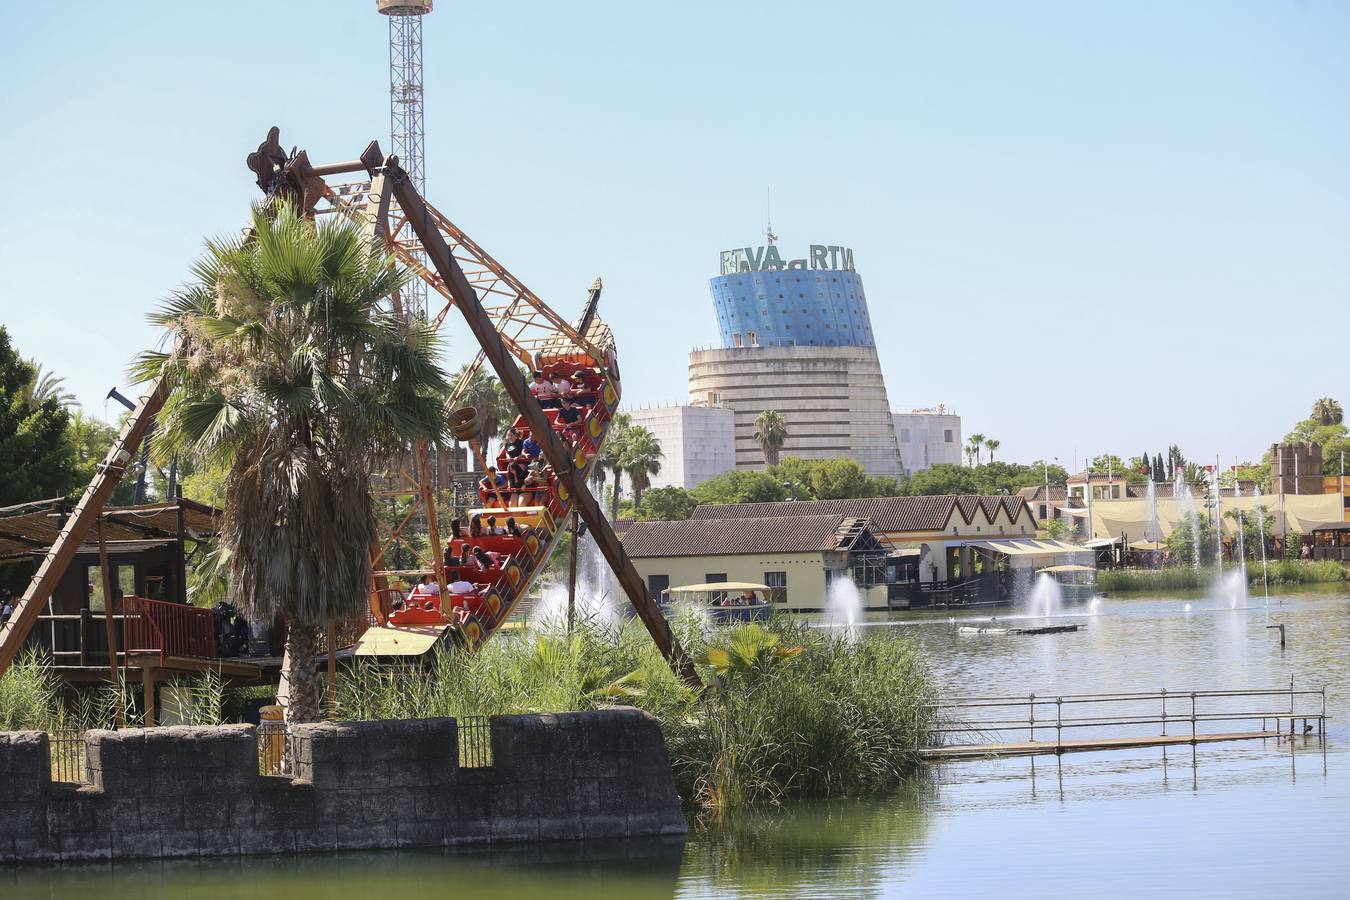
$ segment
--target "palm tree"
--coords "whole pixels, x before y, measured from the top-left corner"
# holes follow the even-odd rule
[[[650,477],[660,473],[663,453],[660,443],[651,431],[641,426],[630,427],[625,436],[622,461],[624,470],[628,476],[633,490],[635,508],[640,505],[643,491],[651,485]]]
[[[135,367],[142,379],[162,377],[172,392],[161,413],[154,451],[165,459],[176,454],[226,468],[221,542],[228,548],[231,593],[255,620],[268,621],[281,614],[289,621],[278,696],[289,724],[313,720],[319,715],[315,660],[321,626],[357,616],[365,608],[375,516],[370,491],[373,461],[391,458],[410,441],[443,437],[442,403],[449,384],[436,362],[438,347],[433,331],[422,320],[398,318],[381,310],[379,304],[407,279],[349,223],[334,219],[317,226],[285,204],[254,210],[252,227],[237,243],[213,244],[193,269],[198,281],[176,295],[152,318],[175,338],[171,352],[142,354]]]
[[[763,410],[756,418],[754,437],[761,448],[767,467],[778,465],[780,452],[789,434],[787,423],[781,414],[773,409]]]
[[[631,417],[625,413],[617,413],[611,421],[606,439],[592,471],[592,480],[599,487],[603,487],[609,474],[613,474],[613,493],[611,499],[611,520],[617,520],[621,488],[621,480],[624,469],[624,453],[627,433],[631,427]]]
[[[989,456],[989,462],[993,464],[995,457],[995,451],[997,451],[1001,445],[1001,441],[994,439],[985,439],[983,442],[984,447],[988,450]]]
[[[982,434],[973,434],[968,440],[976,466],[980,465],[981,453],[984,446],[985,436]]]
[[[35,359],[24,360],[32,368],[32,373],[27,384],[23,387],[23,399],[28,408],[37,408],[50,399],[55,399],[60,406],[70,406],[76,404],[76,397],[64,388],[64,379],[44,370],[41,364]]]
[[[1319,424],[1324,426],[1341,424],[1344,419],[1343,410],[1341,404],[1333,398],[1324,397],[1317,400],[1312,407],[1312,418],[1318,420]]]
[[[487,369],[480,366],[469,378],[463,390],[455,400],[459,406],[474,406],[478,410],[480,425],[480,437],[485,453],[489,444],[501,434],[504,425],[515,422],[518,413],[498,379]],[[469,364],[465,363],[453,380],[457,386],[460,382]]]

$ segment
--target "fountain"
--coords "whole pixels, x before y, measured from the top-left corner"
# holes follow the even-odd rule
[[[1261,502],[1262,497],[1259,487],[1253,487],[1256,504],[1254,510],[1257,518],[1263,577],[1263,584],[1265,600],[1267,607],[1269,599],[1269,584],[1268,565],[1266,545],[1266,537],[1264,529],[1265,510]]]
[[[851,641],[856,640],[858,633],[858,626],[862,613],[862,602],[861,595],[856,585],[847,574],[837,574],[828,585],[825,607],[825,622],[826,626],[844,628],[846,637]]]
[[[598,546],[588,535],[579,545],[575,599],[575,622],[579,625],[588,625],[609,633],[616,633],[622,628],[623,618],[613,587],[613,576],[600,553]],[[534,623],[542,630],[551,633],[565,633],[567,624],[568,587],[565,581],[544,587],[533,614]]]
[[[1200,566],[1200,536],[1199,517],[1193,492],[1190,485],[1185,481],[1184,473],[1179,467],[1175,473],[1173,493],[1175,498],[1180,501],[1191,527],[1193,559],[1193,565],[1197,570]]]
[[[1155,484],[1151,478],[1147,485],[1147,499],[1150,510],[1150,528],[1144,536],[1147,541],[1156,542],[1161,540],[1161,535],[1159,525],[1157,501]]]
[[[1050,574],[1042,573],[1037,576],[1027,602],[1028,611],[1032,616],[1046,618],[1057,616],[1061,614],[1063,605],[1062,590],[1058,582]]]

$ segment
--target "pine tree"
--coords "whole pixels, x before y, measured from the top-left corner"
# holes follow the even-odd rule
[[[75,488],[74,446],[68,434],[70,415],[60,396],[34,397],[29,389],[35,377],[35,367],[25,361],[13,350],[7,331],[0,325],[0,464],[3,468],[3,476],[0,480],[0,506],[59,496]]]

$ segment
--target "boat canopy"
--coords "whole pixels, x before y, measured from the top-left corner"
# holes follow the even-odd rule
[[[1046,567],[1038,570],[1039,572],[1050,573],[1075,573],[1096,572],[1095,568],[1090,566],[1071,564],[1065,564]]]
[[[668,588],[663,593],[733,591],[767,591],[772,590],[768,585],[746,582],[716,582]]]

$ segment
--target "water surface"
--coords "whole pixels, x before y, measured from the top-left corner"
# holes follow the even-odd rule
[[[920,640],[948,690],[965,693],[1066,693],[1272,687],[1327,687],[1327,740],[1265,741],[944,764],[933,769],[934,777],[889,798],[798,805],[747,815],[714,830],[695,824],[687,843],[559,846],[469,854],[368,854],[277,860],[261,859],[0,871],[0,895],[8,898],[317,898],[367,896],[394,898],[662,898],[1045,897],[1068,896],[1350,897],[1350,702],[1350,601],[1343,589],[1282,591],[1238,609],[1199,594],[1166,598],[1107,599],[1078,633],[1038,636],[960,635],[946,614],[870,615],[866,627],[902,628]],[[1287,649],[1267,625],[1286,624]]]

